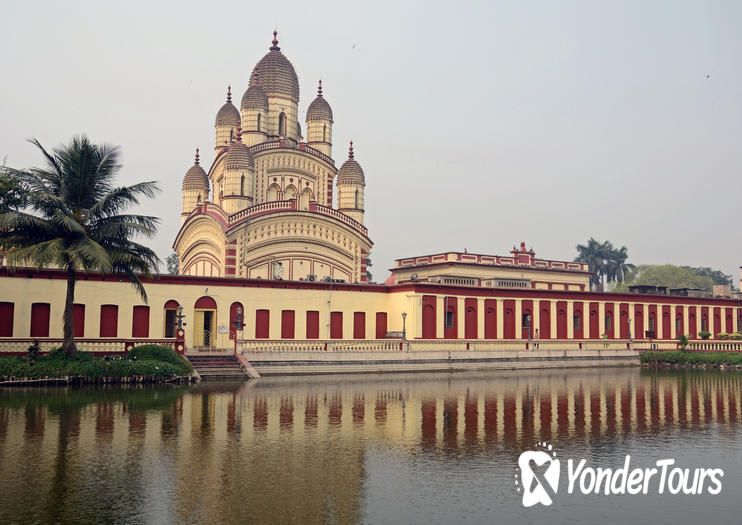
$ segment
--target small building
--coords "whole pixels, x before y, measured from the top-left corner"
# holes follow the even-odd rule
[[[392,278],[387,284],[426,283],[467,287],[583,291],[589,290],[591,273],[586,263],[537,259],[533,249],[526,249],[526,242],[520,242],[520,248],[513,247],[509,256],[487,255],[464,252],[449,252],[405,258],[395,260],[395,266],[391,268]]]

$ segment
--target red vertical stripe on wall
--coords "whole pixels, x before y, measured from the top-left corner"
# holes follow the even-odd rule
[[[365,316],[365,312],[354,312],[353,325],[353,339],[365,339],[365,327],[366,321]]]
[[[558,301],[556,305],[557,311],[557,339],[566,339],[568,333],[567,329],[568,325],[567,312],[567,301]]]
[[[695,306],[688,307],[688,326],[687,328],[688,332],[687,336],[691,339],[697,339],[698,335],[697,310]]]
[[[330,321],[330,339],[343,339],[343,312],[335,311],[337,312],[331,312]]]
[[[575,302],[573,306],[573,316],[577,319],[576,323],[577,325],[574,329],[574,339],[584,339],[585,320],[583,312],[583,302]],[[575,321],[573,318],[573,324]]]
[[[422,299],[422,339],[436,339],[436,297],[425,295]]]
[[[504,305],[504,339],[515,339],[515,301],[509,299],[503,301]]]
[[[319,311],[306,311],[306,339],[319,339]]]
[[[713,314],[714,326],[712,337],[716,338],[719,333],[725,332],[723,328],[722,323],[721,308],[716,306],[713,310]]]
[[[73,304],[73,315],[74,337],[78,337],[80,338],[84,337],[85,325],[85,304]]]
[[[376,315],[376,332],[375,330],[376,339],[382,339],[386,337],[387,329],[387,312],[377,312]]]
[[[551,332],[551,302],[547,300],[543,300],[539,302],[539,339],[549,339],[552,337]]]
[[[0,337],[12,337],[13,333],[14,311],[14,303],[6,302],[0,302]]]
[[[465,301],[465,339],[474,339],[478,338],[478,319],[477,298],[467,298]]]
[[[484,324],[485,339],[497,339],[497,301],[492,299],[486,299],[484,303],[485,313]]]
[[[148,306],[143,305],[133,306],[132,337],[138,337],[145,338],[149,337],[149,317],[150,310]]]
[[[31,311],[31,318],[30,337],[49,337],[50,303],[33,303]]]
[[[458,338],[458,322],[457,299],[456,297],[446,297],[444,300],[444,304],[445,316],[449,315],[448,312],[451,312],[452,316],[452,321],[451,326],[445,326],[445,317],[444,318],[444,338],[449,339],[454,339]]]
[[[643,339],[646,337],[645,332],[646,328],[645,326],[643,310],[644,310],[643,306],[635,303],[634,308],[634,325],[633,329],[634,335],[632,336],[636,339]]]
[[[595,302],[591,302],[589,305],[589,333],[587,337],[590,339],[599,339],[602,335],[599,329],[599,303]]]
[[[265,309],[256,310],[256,314],[255,335],[256,338],[265,339],[269,338],[270,332],[270,311]]]
[[[620,303],[620,339],[628,339],[629,335],[629,305],[626,303]]]
[[[620,321],[616,314],[614,303],[605,303],[605,317],[604,321],[605,333],[609,339],[614,339],[616,331],[616,324]],[[610,326],[608,326],[608,321],[610,318]],[[603,334],[600,334],[601,339]]]
[[[683,306],[676,306],[675,311],[674,322],[677,324],[675,325],[677,328],[676,337],[685,334],[685,324],[683,314]],[[678,323],[677,319],[679,319],[679,327]]]
[[[100,337],[117,337],[118,315],[118,305],[101,305],[100,322]]]
[[[293,339],[295,336],[295,310],[283,310],[281,316],[281,339]]]
[[[664,305],[662,308],[662,339],[672,339],[671,335],[672,333],[671,331],[673,319],[672,318],[671,307],[668,305]]]
[[[529,338],[529,329],[528,325],[526,321],[526,316],[529,315],[531,316],[530,320],[531,326],[531,336],[535,335],[533,329],[534,324],[533,309],[533,300],[523,300],[521,304],[521,312],[522,318],[521,320],[522,324],[521,328],[522,332],[521,337],[525,339]]]

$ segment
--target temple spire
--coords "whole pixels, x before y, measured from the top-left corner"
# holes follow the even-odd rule
[[[352,159],[354,158],[353,142],[351,139],[350,143],[349,152],[349,158]]]
[[[322,81],[320,78],[318,88],[318,96],[322,97],[322,89],[323,91],[322,85]]]
[[[195,154],[195,165],[197,166],[201,165],[199,163],[199,149],[197,146]]]
[[[280,51],[280,47],[278,47],[277,32],[278,31],[274,30],[273,35],[272,46],[268,49],[273,50]]]
[[[227,103],[231,103],[231,85],[228,85],[227,102]]]

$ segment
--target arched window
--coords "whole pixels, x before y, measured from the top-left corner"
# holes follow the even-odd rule
[[[297,191],[295,187],[292,185],[290,185],[284,189],[284,200],[292,200],[296,198]]]
[[[202,195],[198,194],[197,199],[197,204],[200,204],[201,202],[201,196]]]
[[[278,200],[278,196],[280,188],[277,184],[272,184],[268,189],[266,199],[268,201],[274,201]]]
[[[312,198],[311,190],[309,188],[305,188],[301,193],[300,204],[300,209],[305,211],[309,209],[309,204]]]
[[[242,175],[240,181],[240,195],[243,196],[244,196],[245,193],[244,190],[245,179],[244,175]]]
[[[257,131],[261,131],[261,115],[259,112],[257,115]]]
[[[229,138],[230,144],[233,140],[234,134],[234,130],[232,129],[230,129],[230,136]]]
[[[357,188],[354,193],[354,208],[356,209],[360,209],[359,202],[359,191]]]
[[[284,112],[281,112],[279,116],[279,120],[278,131],[280,136],[285,136],[286,134],[286,116]]]
[[[323,125],[322,140],[324,142],[326,142],[326,125]]]

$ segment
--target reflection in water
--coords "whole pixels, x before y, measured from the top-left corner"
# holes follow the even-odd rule
[[[203,383],[194,387],[0,390],[0,522],[143,521],[170,523],[395,522],[400,508],[417,509],[401,521],[422,521],[426,510],[439,519],[448,509],[435,509],[437,477],[446,472],[463,472],[458,481],[465,490],[454,499],[463,509],[482,505],[477,493],[483,483],[474,472],[496,466],[504,481],[487,478],[489,495],[507,494],[507,506],[518,503],[508,482],[518,454],[538,441],[556,442],[562,455],[580,457],[589,452],[601,459],[636,441],[646,448],[687,441],[719,425],[724,428],[721,438],[738,444],[742,374],[711,372],[642,372],[633,368],[562,371],[283,378],[224,384]],[[385,488],[396,486],[409,470],[421,488],[404,503],[383,499]],[[520,509],[514,505],[509,511],[516,518]]]

